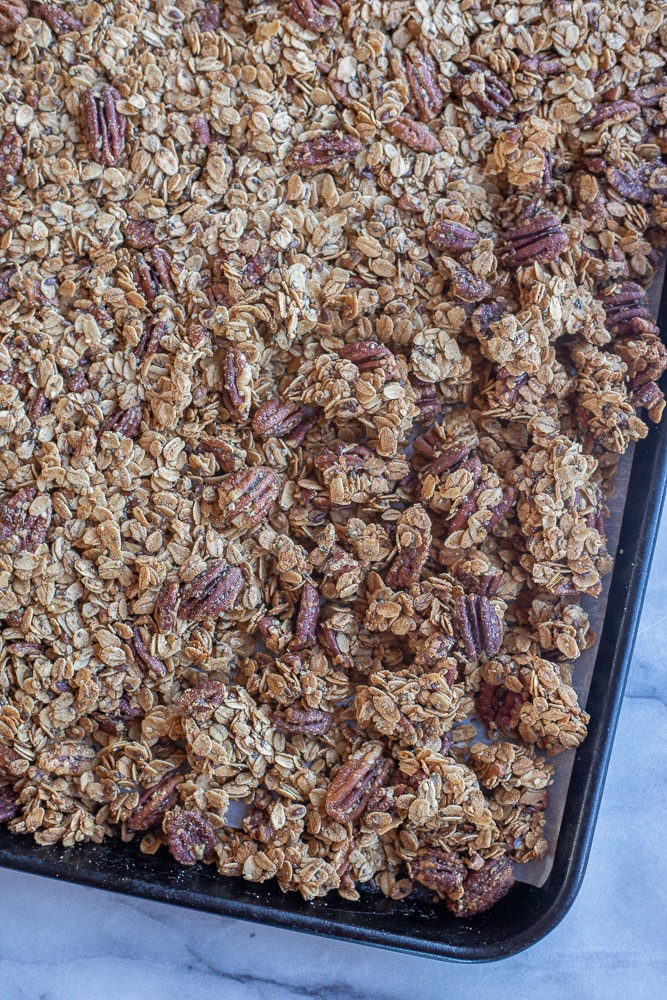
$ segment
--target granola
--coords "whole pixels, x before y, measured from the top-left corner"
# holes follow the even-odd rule
[[[145,854],[166,848],[182,865],[212,864],[222,875],[277,883],[309,900],[333,891],[354,902],[364,882],[398,901],[413,892],[435,894],[457,918],[473,918],[512,890],[513,866],[546,856],[545,819],[556,754],[580,745],[589,719],[572,684],[573,664],[595,641],[581,595],[598,596],[611,566],[605,527],[617,458],[663,414],[666,354],[645,295],[667,243],[667,24],[660,1],[499,5],[303,0],[60,5],[1,0],[0,247],[0,822],[44,845],[135,838]]]

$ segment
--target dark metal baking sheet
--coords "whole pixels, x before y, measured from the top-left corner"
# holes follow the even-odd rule
[[[136,844],[125,844],[117,840],[69,848],[40,847],[27,837],[14,836],[0,827],[0,866],[240,918],[426,956],[463,961],[490,961],[513,955],[540,940],[563,918],[575,899],[586,868],[641,611],[667,483],[667,419],[636,446],[609,598],[587,706],[591,716],[589,735],[577,751],[551,873],[542,887],[519,883],[491,910],[468,920],[456,919],[426,896],[413,895],[399,903],[363,888],[360,901],[353,904],[332,895],[307,904],[296,894],[283,894],[273,882],[258,884],[220,877],[214,869],[199,865],[192,869],[181,868],[164,852],[151,856],[141,855]],[[659,322],[664,341],[667,328],[667,295],[663,293]]]

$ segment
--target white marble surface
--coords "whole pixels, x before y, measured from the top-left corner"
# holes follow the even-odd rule
[[[460,966],[326,940],[0,870],[0,1000],[385,1000],[440,1000],[444,997],[471,997],[475,1000],[574,1000],[662,1000],[667,994],[667,853],[664,848],[667,724],[667,523],[664,519],[588,870],[579,896],[566,918],[547,938],[523,954],[488,966]]]

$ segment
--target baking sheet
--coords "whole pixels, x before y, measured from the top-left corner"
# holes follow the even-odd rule
[[[549,844],[549,851],[543,859],[514,866],[516,880],[540,887],[545,883],[551,871],[576,754],[576,750],[568,750],[549,760],[555,767],[554,781],[550,788],[550,803],[547,813],[544,834]],[[613,570],[603,580],[603,591],[598,599],[585,595],[580,603],[589,616],[591,627],[597,637],[595,644],[574,661],[573,676],[573,686],[578,694],[580,705],[585,709],[599,647],[599,641],[606,612]],[[607,525],[607,541],[609,554],[615,561],[632,468],[635,446],[633,442],[618,462],[615,479],[615,492],[608,504],[610,515]],[[661,266],[655,277],[648,294],[652,317],[657,319],[664,282],[667,259],[663,259]]]

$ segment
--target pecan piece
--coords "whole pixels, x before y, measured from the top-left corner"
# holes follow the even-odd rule
[[[212,861],[215,844],[215,836],[211,825],[202,814],[193,810],[184,810],[179,807],[166,813],[163,822],[163,829],[167,836],[170,853],[182,865],[191,866],[202,860],[206,862]]]
[[[368,371],[383,368],[393,367],[395,360],[394,356],[387,346],[371,341],[358,341],[342,347],[339,352],[339,357],[352,362],[362,371]]]
[[[222,439],[216,438],[203,438],[198,441],[197,451],[201,453],[208,453],[213,454],[220,470],[224,472],[233,472],[237,471],[244,455],[234,444],[234,446]]]
[[[8,300],[13,294],[10,284],[11,278],[16,274],[17,270],[16,266],[10,265],[0,270],[0,302]]]
[[[214,32],[220,27],[222,16],[222,12],[220,4],[216,2],[210,2],[205,4],[204,8],[195,15],[202,32]]]
[[[159,351],[162,340],[168,333],[168,327],[165,321],[150,320],[146,324],[144,332],[135,349],[135,356],[140,360],[146,357],[150,357]]]
[[[243,352],[236,348],[231,348],[225,353],[222,364],[222,396],[224,404],[235,422],[244,422],[249,414],[251,399],[252,371]]]
[[[301,592],[299,608],[294,629],[294,637],[289,644],[289,651],[298,652],[315,644],[319,614],[319,595],[317,589],[306,581]]]
[[[511,691],[501,686],[496,686],[483,682],[476,702],[477,710],[480,717],[487,726],[494,725],[500,729],[510,732],[517,729],[522,705],[528,696],[526,691],[519,692]]]
[[[442,151],[442,145],[438,139],[427,126],[410,118],[406,115],[401,115],[386,124],[387,130],[394,136],[414,151],[434,154]]]
[[[189,124],[194,138],[201,146],[207,146],[211,143],[212,137],[208,121],[204,115],[196,115]]]
[[[0,192],[10,188],[17,180],[23,161],[23,138],[13,126],[7,126],[0,144]]]
[[[72,32],[79,32],[83,31],[85,27],[82,21],[75,16],[55,5],[36,3],[31,6],[30,10],[31,16],[39,18],[46,22],[56,35]]]
[[[221,682],[214,680],[208,680],[192,688],[184,691],[179,700],[178,705],[179,714],[184,718],[194,720],[197,724],[202,725],[207,722],[224,702],[227,695],[227,688]]]
[[[627,100],[618,100],[609,102],[601,102],[580,120],[579,124],[582,129],[592,129],[603,125],[612,125],[631,120],[639,114],[641,109],[637,103]]]
[[[243,270],[243,278],[254,285],[259,285],[266,274],[276,265],[278,258],[277,252],[271,247],[267,246],[256,254],[249,258]]]
[[[428,238],[435,247],[446,252],[463,252],[471,249],[480,241],[476,233],[459,223],[447,220],[441,220],[428,230]]]
[[[487,597],[477,594],[469,594],[458,597],[455,603],[453,627],[457,637],[462,643],[469,659],[473,660],[484,654],[490,657],[495,655],[500,648],[502,640],[502,626],[495,608]]]
[[[258,409],[253,417],[252,424],[253,431],[265,440],[271,437],[278,437],[293,442],[293,434],[296,434],[299,444],[314,424],[303,407],[295,403],[286,401],[279,397],[265,401]],[[307,425],[307,429],[301,435],[299,430]]]
[[[178,787],[184,780],[182,775],[176,775],[171,777],[166,776],[157,784],[143,794],[127,822],[128,829],[137,832],[149,830],[163,820],[165,813],[177,804],[179,797]]]
[[[511,104],[513,97],[511,90],[505,84],[491,69],[484,61],[476,59],[470,59],[451,80],[452,91],[457,97],[466,99],[476,107],[484,114],[495,117],[502,113]]]
[[[470,496],[459,508],[449,523],[449,533],[466,528],[470,516],[478,511],[478,501],[485,488],[483,484],[474,490]],[[490,518],[485,523],[486,530],[490,530],[501,518],[505,516],[512,506],[516,497],[516,492],[513,487],[507,487],[503,489],[501,501],[492,509]]]
[[[276,474],[269,467],[257,466],[251,469],[242,470],[226,476],[219,488],[218,495],[218,502],[221,510],[223,523],[247,530],[253,528],[266,518],[276,502],[280,488]]]
[[[342,651],[336,635],[336,631],[329,625],[323,622],[318,629],[318,638],[324,648],[332,658],[335,664],[339,664],[349,670],[352,665],[352,661],[351,657]]]
[[[426,470],[430,475],[437,476],[454,469],[458,464],[467,459],[470,452],[469,446],[463,442],[459,442],[448,446],[428,465]]]
[[[143,710],[137,706],[132,706],[126,697],[122,696],[119,701],[117,714],[113,715],[107,715],[97,710],[90,713],[90,717],[95,721],[99,729],[104,732],[111,735],[118,735],[125,727],[126,720],[143,718],[144,714]]]
[[[658,423],[660,420],[665,407],[665,398],[663,393],[655,382],[650,381],[633,390],[630,397],[633,406],[646,408],[648,415],[652,422]]]
[[[527,264],[548,262],[555,259],[569,248],[569,239],[559,218],[551,212],[544,212],[517,225],[500,236],[496,243],[495,254],[504,266],[514,268]]]
[[[142,254],[136,254],[133,268],[135,283],[149,303],[153,301],[162,289],[173,293],[175,289],[171,275],[173,263],[171,256],[167,251],[156,246],[152,251],[150,259]]]
[[[304,734],[310,736],[321,736],[331,727],[333,720],[332,714],[319,709],[305,709],[292,706],[283,711],[274,713],[273,721],[276,728],[283,732]]]
[[[439,847],[426,847],[420,849],[408,865],[408,869],[412,879],[443,896],[461,888],[468,870],[456,854]]]
[[[146,249],[151,248],[157,245],[159,241],[156,235],[156,223],[148,220],[131,220],[125,225],[124,238],[126,243],[135,249]]]
[[[100,432],[112,431],[121,436],[129,438],[135,437],[141,426],[142,412],[140,407],[132,407],[126,411],[118,410],[108,416],[103,422],[100,428]]]
[[[31,515],[29,511],[30,506],[37,496],[37,489],[33,487],[24,487],[19,490],[7,501],[0,506],[0,542],[5,542],[12,538],[16,538],[16,551],[25,551],[34,552],[39,544],[45,540],[51,520],[51,514],[47,513]]]
[[[175,609],[178,598],[179,590],[179,585],[175,582],[165,582],[161,588],[157,598],[154,613],[155,618],[158,630],[161,634],[167,634],[173,629],[175,622]]]
[[[0,823],[4,823],[8,822],[16,816],[19,810],[18,796],[11,786],[0,787]]]
[[[154,677],[164,677],[167,673],[167,668],[163,662],[152,654],[144,639],[142,631],[137,625],[133,629],[133,644],[137,660],[143,666],[145,666]]]
[[[442,110],[444,99],[443,93],[438,83],[436,66],[432,58],[420,48],[417,44],[413,43],[406,48],[405,53],[404,65],[413,103],[416,107],[416,116],[423,122],[429,122],[439,115]]]
[[[120,94],[113,87],[105,86],[99,94],[94,94],[92,90],[87,90],[81,99],[82,122],[90,154],[93,160],[107,167],[117,164],[123,155],[128,120],[116,110],[116,99],[120,99]]]
[[[362,148],[361,140],[347,133],[341,132],[332,132],[309,141],[303,142],[292,150],[286,161],[289,167],[296,170],[307,168],[319,168],[329,166],[337,162],[354,160]]]
[[[654,107],[660,104],[665,96],[667,96],[667,77],[656,83],[644,85],[637,88],[632,92],[632,100],[641,107]]]
[[[475,303],[493,294],[493,286],[483,279],[478,277],[472,272],[453,261],[447,265],[451,277],[450,290],[452,295],[464,302]]]
[[[394,589],[406,589],[419,580],[422,569],[427,559],[431,541],[431,521],[426,511],[421,505],[417,504],[402,512],[396,524],[396,541],[398,554],[387,575],[387,585]]]
[[[244,579],[242,571],[235,567],[230,567],[224,558],[214,562],[184,590],[178,614],[179,618],[190,621],[200,621],[217,616],[232,607],[243,587]]]
[[[340,6],[333,0],[292,0],[288,12],[290,17],[297,23],[304,28],[315,33],[324,33],[332,30],[341,16]]]
[[[422,381],[412,374],[410,374],[409,379],[410,383],[415,391],[415,404],[419,411],[419,421],[425,423],[429,423],[434,420],[440,413],[442,409],[442,404],[437,394],[436,386],[431,383],[427,383]]]
[[[326,795],[325,810],[330,817],[339,822],[343,823],[357,819],[365,810],[377,790],[387,784],[394,769],[393,763],[383,757],[384,748],[382,744],[377,742],[369,742],[362,747],[347,759],[331,782]]]
[[[28,5],[22,0],[0,0],[0,33],[8,33],[17,27],[28,15]]]
[[[456,900],[448,899],[446,903],[447,908],[457,917],[464,918],[483,912],[491,907],[509,892],[515,881],[511,864],[507,858],[495,858],[485,862],[481,869],[477,871],[470,871],[463,882],[463,895]]]

